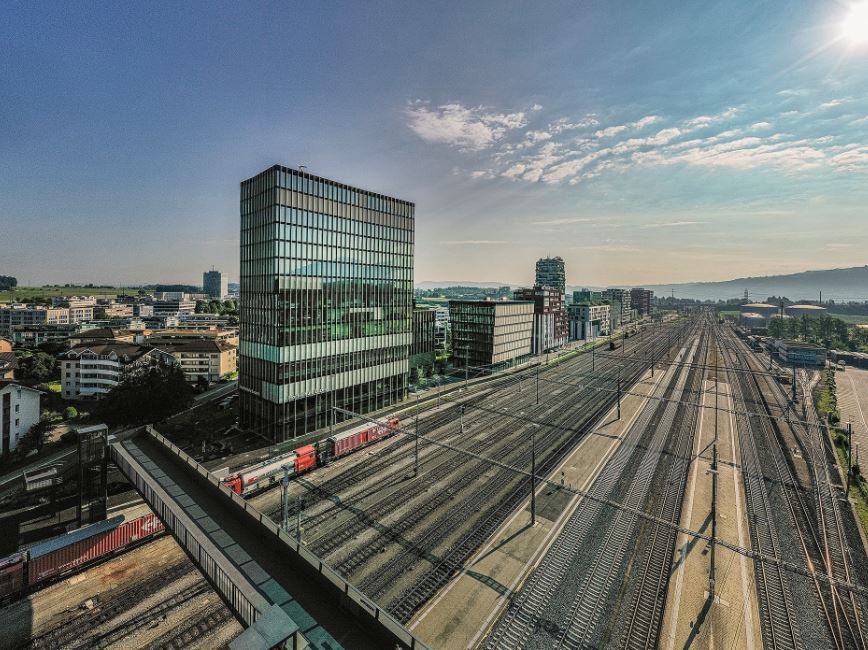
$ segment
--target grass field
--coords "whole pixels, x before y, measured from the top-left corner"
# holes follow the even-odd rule
[[[861,315],[843,314],[829,313],[828,315],[831,317],[840,319],[850,324],[868,324],[868,315]]]
[[[74,295],[85,296],[116,296],[124,293],[133,294],[138,293],[138,288],[122,288],[105,286],[97,287],[90,287],[74,286],[70,287],[58,286],[47,286],[43,287],[16,287],[14,291],[0,291],[0,302],[8,302],[14,300],[24,302],[37,298],[47,298],[59,296],[70,296]]]

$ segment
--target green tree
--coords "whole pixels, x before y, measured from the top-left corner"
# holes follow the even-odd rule
[[[34,352],[33,354],[19,359],[19,366],[18,377],[24,384],[33,385],[50,381],[59,377],[59,369],[53,356],[42,352]]]
[[[48,419],[43,417],[40,421],[33,425],[19,442],[16,451],[23,456],[26,456],[31,450],[36,449],[37,451],[41,450],[44,444],[45,437],[53,427],[53,423]]]
[[[410,368],[409,375],[409,382],[412,384],[417,384],[419,380],[419,368],[415,366]]]
[[[181,370],[176,366],[169,367],[154,367],[145,372],[131,376],[111,391],[98,403],[94,413],[96,418],[110,425],[133,425],[158,422],[192,405],[193,401],[193,390],[186,380]]]
[[[77,409],[73,406],[69,406],[64,409],[64,420],[70,420],[74,419],[78,417],[78,413]]]
[[[195,313],[209,313],[208,303],[203,300],[196,300]]]

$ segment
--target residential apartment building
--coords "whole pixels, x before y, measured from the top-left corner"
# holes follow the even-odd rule
[[[44,324],[70,324],[70,312],[68,308],[37,306],[15,303],[10,305],[0,306],[0,333],[9,334],[14,327],[23,327]]]
[[[643,318],[651,315],[653,298],[653,291],[640,288],[631,288],[630,293],[631,309],[636,310],[638,317]]]
[[[602,336],[607,336],[610,332],[610,305],[602,304],[581,303],[568,305],[569,335],[570,340],[583,340],[592,339]]]
[[[566,289],[565,282],[565,265],[564,260],[560,257],[551,257],[549,258],[541,258],[536,262],[535,273],[535,286],[552,288],[559,290],[563,295]]]
[[[609,302],[610,306],[610,326],[612,330],[616,329],[630,322],[632,308],[630,291],[626,289],[614,288],[603,291],[603,299]]]
[[[48,325],[38,324],[37,325],[21,326],[14,327],[9,335],[15,347],[30,348],[36,348],[43,344],[52,342],[59,343],[67,341],[71,337],[86,328],[90,325],[74,324]]]
[[[184,374],[187,381],[191,383],[197,383],[202,382],[213,383],[218,381],[225,376],[236,371],[237,367],[237,350],[236,346],[214,338],[192,338],[168,337],[166,338],[150,338],[147,343],[160,351],[172,356]]]
[[[464,301],[450,300],[449,309],[452,332],[452,357],[454,366],[489,367],[521,360],[532,354],[534,323],[534,301]]]
[[[568,340],[569,331],[567,318],[567,314],[564,308],[564,297],[562,291],[549,287],[537,286],[533,288],[518,289],[513,293],[516,300],[533,302],[534,308],[533,342],[532,349],[533,354],[539,354],[562,347]]]
[[[153,348],[127,342],[109,341],[96,341],[75,346],[58,357],[61,373],[61,396],[65,399],[96,399],[107,393],[133,373],[144,371],[158,364],[171,364],[175,362],[171,356]]]
[[[228,293],[228,277],[223,273],[213,269],[203,273],[203,292],[211,299],[224,300]]]
[[[392,405],[405,397],[412,339],[414,204],[277,165],[241,183],[241,242],[239,382],[242,427],[254,429],[276,441],[294,438],[332,423],[335,407],[362,413]]]
[[[5,379],[0,379],[0,448],[4,460],[14,450],[29,431],[40,419],[40,391]]]

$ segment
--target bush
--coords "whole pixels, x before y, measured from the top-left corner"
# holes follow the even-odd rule
[[[64,411],[64,420],[70,420],[74,419],[78,417],[78,413],[77,409],[73,406],[67,406]]]

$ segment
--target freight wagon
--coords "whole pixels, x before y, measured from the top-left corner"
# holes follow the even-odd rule
[[[223,483],[238,494],[246,496],[259,492],[280,482],[284,475],[284,467],[288,466],[289,474],[293,476],[327,464],[332,460],[340,458],[391,435],[399,429],[400,423],[397,418],[391,418],[385,425],[369,424],[335,435],[311,445],[306,445],[295,450],[252,465],[222,479]]]
[[[83,567],[92,565],[164,532],[164,525],[154,514],[150,513],[128,521],[124,515],[96,523],[34,545],[22,552],[0,559],[0,601],[16,598],[51,581],[74,572]]]

